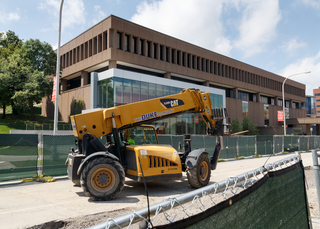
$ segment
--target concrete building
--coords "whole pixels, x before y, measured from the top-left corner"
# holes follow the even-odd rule
[[[283,77],[197,46],[111,15],[78,36],[61,47],[61,63],[63,70],[60,83],[59,110],[60,120],[68,122],[71,109],[71,104],[74,99],[84,101],[86,110],[110,107],[180,92],[182,88],[191,87],[210,92],[213,107],[226,107],[231,120],[238,119],[242,121],[245,116],[254,121],[260,130],[260,134],[283,134],[283,123],[277,121],[277,111],[282,109],[282,87]],[[305,85],[288,79],[285,84],[285,104],[289,111],[288,127],[297,127],[308,133],[311,128],[290,120],[308,117],[305,108]],[[189,114],[158,123],[160,133],[173,134],[187,133],[194,134],[203,133],[201,129],[202,124],[197,115]],[[42,114],[53,119],[53,104],[49,96],[43,100]]]
[[[313,95],[315,96],[316,104],[316,117],[319,118],[320,116],[320,87],[316,89],[313,89]]]

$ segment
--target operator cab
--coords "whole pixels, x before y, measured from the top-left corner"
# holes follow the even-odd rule
[[[136,145],[155,144],[159,144],[155,129],[153,126],[147,125],[140,125],[142,126],[133,127],[121,130],[120,133],[120,140],[126,145]]]

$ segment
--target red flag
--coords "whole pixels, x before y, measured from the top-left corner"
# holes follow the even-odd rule
[[[278,121],[281,122],[279,121],[284,121],[283,111],[278,110],[277,112],[278,116]]]
[[[52,102],[55,101],[56,95],[56,76],[54,76],[53,79],[53,84],[52,99],[51,100]]]

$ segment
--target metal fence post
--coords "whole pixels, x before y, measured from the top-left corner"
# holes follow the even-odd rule
[[[316,150],[312,150],[313,166],[314,171],[315,175],[316,186],[318,199],[318,206],[320,210],[320,185],[319,170],[318,159],[319,155]]]

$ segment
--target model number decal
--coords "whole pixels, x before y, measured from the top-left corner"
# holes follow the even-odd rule
[[[159,117],[170,114],[174,112],[174,109],[171,109],[166,111],[160,112],[157,111],[141,115],[140,117],[134,118],[134,121],[137,122],[143,121]]]

